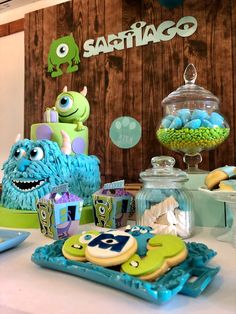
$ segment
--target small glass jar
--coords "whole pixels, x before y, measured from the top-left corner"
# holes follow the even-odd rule
[[[135,198],[136,212],[136,221],[138,225],[150,226],[158,233],[162,233],[178,235],[182,238],[186,238],[190,237],[193,231],[194,221],[192,206],[192,199],[191,192],[184,187],[184,183],[188,181],[188,174],[180,169],[174,168],[175,160],[173,157],[167,156],[161,156],[157,157],[153,157],[151,161],[153,168],[152,168],[140,173],[140,177],[144,187],[137,193]]]

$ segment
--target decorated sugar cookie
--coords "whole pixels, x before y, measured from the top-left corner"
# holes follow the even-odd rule
[[[144,226],[137,226],[139,225],[131,227],[129,226],[128,225],[125,231],[126,232],[127,232],[133,236],[134,236],[137,242],[138,247],[137,252],[138,255],[141,256],[141,257],[146,255],[147,251],[147,244],[150,238],[151,239],[155,234],[151,232],[153,232],[153,228],[152,227]]]
[[[85,252],[85,250],[89,242],[93,240],[94,238],[100,234],[100,232],[96,231],[87,231],[89,232],[84,232],[80,234],[74,235],[68,238],[64,243],[62,248],[62,252],[64,256],[68,259],[78,261],[86,261]]]
[[[215,188],[218,188],[219,184],[222,180],[226,180],[230,178],[236,177],[236,167],[234,166],[223,166],[225,167],[218,168],[212,171],[206,176],[205,181],[207,188],[211,190]]]
[[[106,267],[113,266],[121,264],[128,259],[136,252],[137,248],[137,243],[134,237],[126,232],[118,230],[109,230],[109,231],[101,233],[98,237],[94,238],[88,245],[85,251],[85,255],[87,260],[95,264],[100,265]]]
[[[230,180],[225,180],[221,181],[219,185],[219,189],[225,191],[236,191],[236,179],[232,180],[234,179]]]
[[[121,270],[129,275],[136,276],[144,280],[154,280],[164,273],[170,268],[182,262],[187,256],[187,251],[186,246],[183,240],[176,236],[167,234],[169,235],[156,235],[148,241],[148,250],[146,256],[142,258],[137,254],[135,254],[128,260],[121,265]]]

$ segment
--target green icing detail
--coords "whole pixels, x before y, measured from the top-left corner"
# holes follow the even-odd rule
[[[185,249],[185,245],[182,239],[178,238],[177,236],[169,235],[156,235],[148,241],[149,245],[156,248],[148,249],[147,255],[143,258],[136,254],[135,254],[127,261],[121,265],[122,271],[130,275],[137,276],[147,275],[152,273],[159,269],[162,265],[167,259],[175,256],[180,253]]]
[[[174,151],[178,151],[186,153],[197,153],[203,150],[208,150],[213,149],[225,141],[225,139],[229,136],[230,130],[229,128],[209,128],[201,127],[194,130],[193,129],[183,128],[179,130],[173,129],[159,129],[156,134],[157,138],[161,144],[169,149]]]
[[[85,255],[85,250],[89,242],[96,236],[100,234],[98,231],[87,231],[89,232],[78,234],[79,235],[74,235],[68,238],[65,242],[63,246],[63,249],[64,251],[72,256],[77,257],[84,257]],[[86,236],[87,235],[92,235],[91,239],[86,242],[85,241],[81,242],[81,238],[83,237],[84,239]]]

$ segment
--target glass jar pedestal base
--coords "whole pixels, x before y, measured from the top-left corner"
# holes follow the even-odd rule
[[[201,169],[200,170],[198,166],[202,161],[202,157],[200,153],[193,154],[189,154],[185,153],[185,155],[183,157],[183,161],[186,163],[187,167],[186,172],[191,173],[207,173],[207,171]]]

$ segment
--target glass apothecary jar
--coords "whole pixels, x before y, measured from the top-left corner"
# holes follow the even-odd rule
[[[191,192],[184,187],[184,183],[188,181],[188,174],[180,169],[174,168],[175,162],[175,158],[168,156],[159,156],[151,158],[152,168],[140,173],[140,178],[143,183],[143,187],[137,194],[135,198],[136,212],[136,221],[138,225],[150,226],[158,233],[172,234],[180,236],[182,238],[186,238],[190,237],[193,231],[194,221]]]
[[[156,131],[156,136],[160,143],[167,148],[173,151],[184,153],[183,161],[187,164],[187,170],[190,172],[198,172],[198,165],[202,160],[201,151],[214,149],[219,145],[223,143],[229,135],[230,131],[229,125],[224,117],[219,111],[219,99],[209,91],[195,84],[197,77],[197,71],[193,64],[189,64],[186,68],[184,74],[184,78],[185,84],[181,86],[163,99],[162,103],[164,115],[162,120]]]

